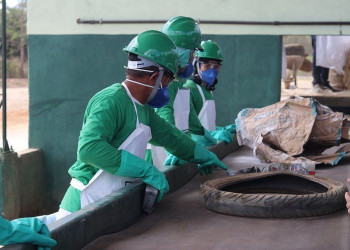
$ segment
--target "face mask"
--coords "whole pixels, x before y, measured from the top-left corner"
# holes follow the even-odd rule
[[[162,87],[164,88],[159,88],[156,93],[154,97],[151,101],[147,102],[148,105],[154,108],[160,108],[166,105],[169,101],[169,95],[168,88],[166,87]]]
[[[181,78],[187,78],[192,74],[194,69],[192,63],[189,63],[187,67],[180,71],[180,72],[177,76]]]
[[[162,87],[161,83],[159,88],[158,79],[159,79],[158,77],[156,85],[155,86],[151,86],[143,83],[128,79],[127,80],[127,81],[147,87],[152,88],[154,88],[153,89],[150,95],[147,100],[147,104],[152,107],[155,108],[160,108],[166,105],[169,101],[169,95],[168,88],[166,87]]]
[[[204,82],[210,86],[214,83],[216,79],[219,72],[219,71],[216,70],[212,68],[209,69],[205,71],[201,72],[201,77]]]

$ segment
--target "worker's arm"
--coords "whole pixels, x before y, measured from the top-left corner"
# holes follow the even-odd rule
[[[191,102],[190,101],[190,105],[189,122],[189,132],[193,134],[200,135],[204,135],[205,133],[204,127],[202,125],[199,119]]]
[[[228,168],[219,160],[215,154],[209,151],[204,147],[196,143],[190,139],[190,137],[178,129],[161,118],[151,110],[150,113],[150,122],[152,133],[152,138],[151,143],[155,145],[164,147],[168,152],[183,160],[199,164],[198,166],[199,170],[207,174],[211,173],[211,168],[215,166],[224,169]]]
[[[193,158],[194,147],[195,145],[194,141],[192,141],[190,137],[165,120],[159,116],[152,110],[150,108],[150,125],[152,134],[152,138],[150,142],[154,145],[163,147],[170,153],[182,159],[187,160]]]
[[[198,116],[203,106],[203,101],[198,89],[197,89],[196,85],[197,84],[190,80],[188,80],[184,86],[185,87],[189,89],[190,89],[190,101],[193,106],[194,110],[197,115]]]
[[[117,98],[109,97],[105,96],[95,100],[89,107],[84,118],[84,123],[79,137],[78,146],[78,158],[80,161],[97,168],[104,170],[113,174],[116,172],[120,165],[121,159],[121,151],[112,146],[111,142],[114,136],[118,136],[117,131],[123,125],[122,122],[125,111],[121,108],[121,104],[119,103]]]
[[[157,199],[158,203],[168,191],[169,187],[164,174],[152,165],[125,150],[118,150],[110,144],[113,138],[117,136],[126,137],[129,135],[118,135],[117,131],[119,131],[121,126],[126,126],[126,122],[132,122],[136,125],[136,114],[125,113],[125,110],[133,109],[132,105],[123,106],[118,102],[118,98],[105,98],[101,100],[97,101],[96,104],[92,104],[89,114],[85,119],[83,128],[80,135],[78,146],[78,157],[82,162],[116,175],[133,178],[140,178],[146,183],[158,189],[160,193]]]
[[[55,240],[51,239],[49,230],[46,225],[42,223],[39,219],[35,218],[22,218],[11,221],[6,220],[0,216],[0,245],[5,245],[17,243],[26,243],[49,248],[54,247],[57,243]]]

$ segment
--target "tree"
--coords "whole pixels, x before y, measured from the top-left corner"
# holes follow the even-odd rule
[[[24,63],[27,57],[27,45],[26,24],[27,18],[26,11],[27,13],[26,4],[26,0],[22,0],[19,4],[13,8],[7,8],[6,12],[7,18],[6,24],[7,36],[7,58],[20,57],[20,70],[19,68],[20,77],[24,77]],[[2,31],[2,27],[0,24],[0,32]],[[1,13],[0,16],[1,19]]]

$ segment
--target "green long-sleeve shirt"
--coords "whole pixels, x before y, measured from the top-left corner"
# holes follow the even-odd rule
[[[126,91],[121,84],[114,84],[96,94],[90,101],[84,115],[83,126],[81,130],[78,145],[77,160],[69,170],[69,174],[86,185],[98,170],[102,169],[113,174],[116,173],[120,165],[121,157],[121,151],[117,150],[121,143],[136,129],[136,116],[133,104]],[[149,143],[166,148],[166,150],[182,159],[192,159],[195,143],[190,139],[184,133],[165,121],[156,114],[152,108],[147,105],[140,105],[136,103],[138,113],[139,121],[151,128],[152,138]]]
[[[199,115],[200,112],[203,106],[203,100],[201,95],[196,85],[197,85],[194,81],[189,79],[186,82],[183,86],[189,89],[190,89],[190,95],[191,103],[197,115]],[[212,93],[208,90],[202,86],[198,86],[202,89],[205,99],[206,100],[214,100],[214,97]]]
[[[121,163],[121,150],[117,150],[122,143],[136,128],[136,115],[133,103],[125,90],[121,84],[117,83],[104,89],[93,96],[89,102],[84,115],[83,124],[80,134],[78,143],[77,160],[68,171],[71,176],[86,185],[96,173],[100,169],[113,174],[117,172]],[[179,130],[174,126],[158,116],[153,109],[147,105],[136,104],[139,122],[150,127],[152,135],[151,144],[164,147],[170,153],[182,159],[188,160],[193,158],[195,144],[186,134]],[[69,187],[60,207],[72,212],[76,211],[80,209],[80,191],[73,188]]]
[[[179,81],[173,81],[168,88],[169,92],[169,100],[168,104],[161,108],[157,109],[156,108],[156,113],[162,118],[173,125],[175,125],[174,110],[174,103],[177,93],[179,89],[183,88],[183,84]],[[194,108],[190,102],[189,126],[189,132],[198,135],[204,135],[204,129],[196,113]]]

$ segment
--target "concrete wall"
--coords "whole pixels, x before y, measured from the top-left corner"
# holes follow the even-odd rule
[[[37,149],[32,149],[21,152],[22,153],[10,152],[2,153],[2,163],[0,169],[0,191],[2,191],[0,195],[0,202],[3,203],[0,208],[0,212],[6,219],[14,219],[20,217],[27,217],[45,213],[45,201],[49,201],[46,191],[48,186],[45,182],[45,173],[41,151]]]
[[[94,25],[80,25],[75,22],[79,18],[87,19],[120,20],[149,20],[168,19],[177,15],[189,16],[201,20],[230,20],[253,21],[349,21],[349,15],[350,1],[344,0],[291,0],[287,1],[275,0],[194,0],[190,1],[184,0],[171,0],[167,1],[157,0],[106,0],[102,1],[82,0],[52,0],[48,1],[32,0],[28,2],[28,34],[136,34],[148,29],[161,29],[161,24]],[[225,25],[201,25],[202,33],[209,34],[339,34],[341,29],[343,34],[350,34],[350,26],[283,26]]]

